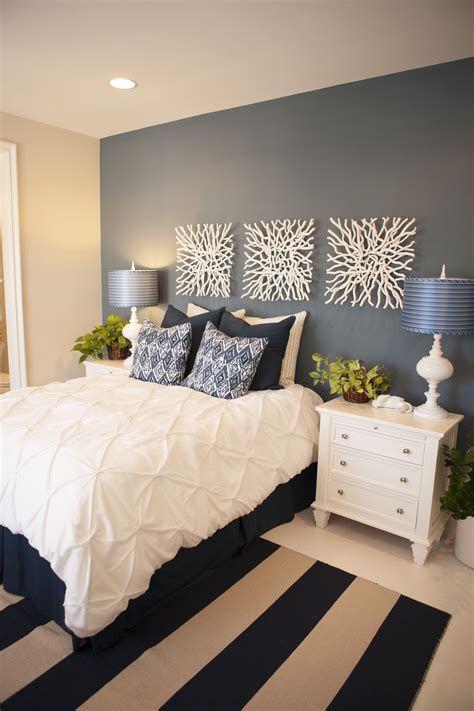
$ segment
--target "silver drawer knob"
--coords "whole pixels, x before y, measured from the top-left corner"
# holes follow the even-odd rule
[[[400,482],[404,483],[408,483],[406,482],[408,481],[406,477],[402,476],[400,479]]]
[[[404,514],[404,509],[402,508],[397,508],[397,513],[401,515],[402,514]]]
[[[340,463],[341,466],[346,466],[346,462],[345,460],[341,460]]]
[[[344,433],[340,435],[342,436],[341,437],[344,439],[348,439],[348,434]]]
[[[338,489],[337,493],[340,495],[344,495],[342,494],[344,493],[342,489]]]
[[[410,449],[406,448],[404,448],[403,451],[404,454],[410,454]]]

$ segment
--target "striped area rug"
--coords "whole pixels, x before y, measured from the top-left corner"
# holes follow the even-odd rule
[[[240,555],[198,580],[145,620],[116,645],[95,655],[87,646],[73,655],[69,637],[57,626],[37,613],[29,601],[8,594],[0,588],[0,695],[2,711],[32,710],[145,711],[170,710],[223,711],[242,709],[265,711],[346,710],[351,709],[402,711],[410,707],[449,619],[448,614],[308,557],[259,538]]]

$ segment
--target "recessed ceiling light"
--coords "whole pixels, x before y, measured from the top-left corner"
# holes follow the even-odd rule
[[[124,78],[114,78],[109,81],[109,84],[113,87],[117,89],[132,89],[136,87],[136,82],[130,79]]]

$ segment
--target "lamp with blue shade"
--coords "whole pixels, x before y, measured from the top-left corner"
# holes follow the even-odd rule
[[[109,302],[112,306],[123,307],[131,307],[131,314],[130,321],[123,329],[123,335],[131,341],[131,355],[123,362],[126,368],[131,369],[138,335],[141,326],[137,317],[137,307],[141,308],[158,305],[158,271],[154,269],[136,269],[133,261],[130,270],[109,270],[108,275],[108,282]]]
[[[421,358],[416,367],[418,374],[429,382],[426,394],[426,402],[415,409],[414,414],[423,417],[434,419],[445,418],[448,413],[436,403],[439,397],[438,385],[452,376],[454,370],[450,361],[444,357],[441,345],[442,335],[467,335],[474,334],[474,279],[447,278],[444,264],[440,278],[406,278],[404,284],[402,328],[415,332],[434,334],[433,345],[428,356]]]

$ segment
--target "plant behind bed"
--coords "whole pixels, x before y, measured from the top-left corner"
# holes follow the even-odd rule
[[[125,359],[128,355],[130,346],[130,342],[122,333],[124,326],[129,322],[118,316],[112,314],[108,316],[105,324],[97,326],[91,331],[77,338],[72,350],[81,353],[78,363],[81,363],[89,357],[99,359],[103,359],[104,355],[104,348],[107,347],[109,358],[114,360],[119,359]]]
[[[323,356],[317,352],[311,356],[316,365],[316,370],[310,372],[309,376],[313,379],[313,385],[320,384],[329,384],[331,394],[342,394],[345,399],[352,402],[367,402],[388,391],[391,384],[391,378],[382,365],[377,364],[368,370],[359,359],[351,359],[347,360],[340,357],[331,362],[329,356]]]

